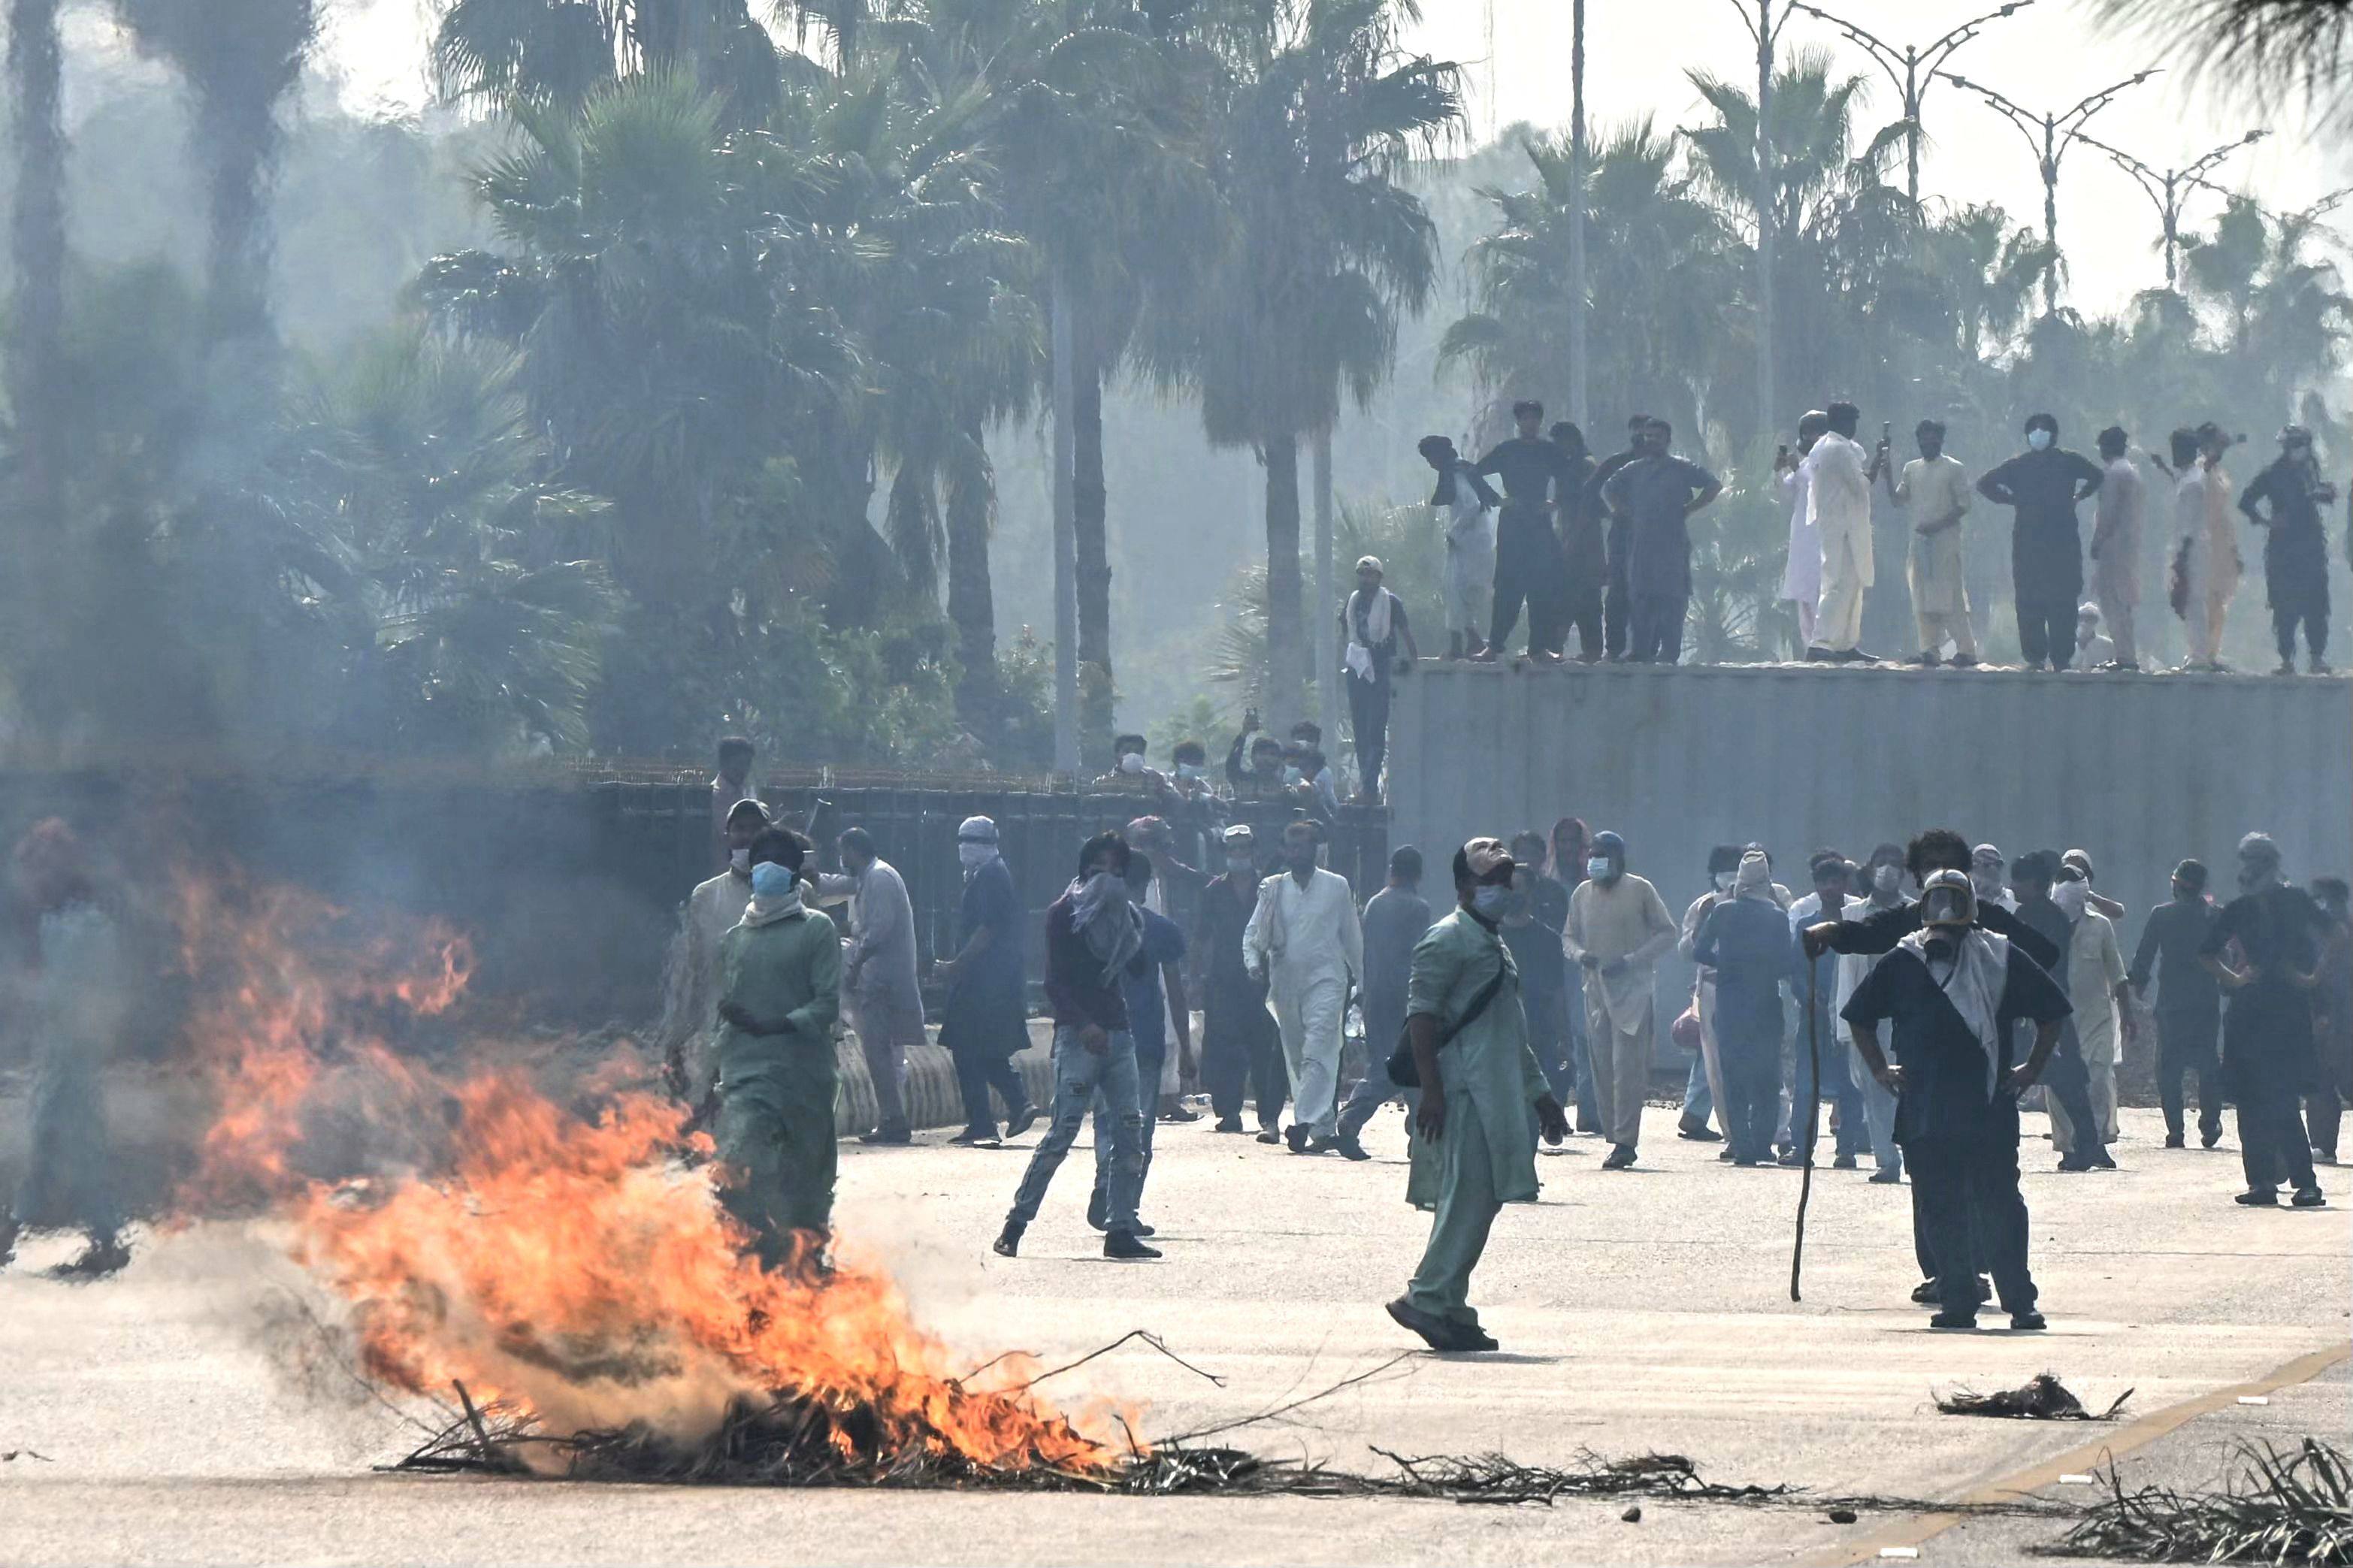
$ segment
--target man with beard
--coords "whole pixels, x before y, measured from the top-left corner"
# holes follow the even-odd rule
[[[1264,978],[1281,1035],[1295,1112],[1284,1138],[1293,1154],[1336,1151],[1337,1087],[1345,1009],[1351,986],[1361,984],[1364,968],[1362,929],[1352,892],[1345,877],[1316,866],[1321,829],[1313,822],[1295,821],[1286,826],[1282,840],[1284,869],[1260,886],[1258,903],[1244,933],[1244,953],[1252,976]]]
[[[2266,834],[2249,833],[2238,849],[2240,895],[2221,910],[2200,946],[2201,961],[2230,997],[2223,1027],[2222,1068],[2237,1113],[2247,1189],[2235,1201],[2247,1206],[2275,1206],[2281,1174],[2291,1180],[2295,1207],[2317,1207],[2323,1203],[2297,1102],[2316,1077],[2312,1006],[2323,940],[2329,934],[2323,911],[2306,892],[2285,882],[2276,845]],[[2242,960],[2234,967],[2225,951],[2235,942]]]
[[[1593,836],[1586,879],[1572,893],[1563,951],[1582,970],[1599,1113],[1605,1135],[1613,1145],[1603,1168],[1620,1171],[1635,1163],[1653,1043],[1655,962],[1676,943],[1679,931],[1654,887],[1644,879],[1628,872],[1626,845],[1619,834],[1605,831]]]
[[[1028,916],[999,850],[999,829],[989,816],[967,817],[957,829],[957,850],[965,879],[958,921],[960,946],[954,958],[934,964],[934,976],[946,990],[939,1044],[951,1052],[968,1125],[951,1142],[970,1146],[998,1146],[998,1128],[989,1094],[993,1086],[1006,1105],[1007,1136],[1019,1137],[1039,1115],[1010,1059],[1029,1043],[1024,1006],[1023,930]]]
[[[833,1119],[839,1081],[832,1030],[839,1015],[842,954],[837,928],[827,915],[804,905],[799,875],[805,853],[796,835],[770,827],[750,847],[752,897],[742,919],[721,943],[715,1148],[730,1176],[722,1193],[729,1210],[753,1237],[760,1261],[772,1270],[790,1263],[820,1267],[829,1228],[839,1154]]]
[[[35,825],[15,846],[10,871],[16,997],[36,1037],[37,1060],[30,1105],[30,1135],[23,1177],[8,1208],[0,1211],[0,1268],[10,1262],[17,1237],[26,1230],[77,1230],[89,1238],[84,1253],[53,1271],[60,1279],[89,1280],[116,1273],[131,1260],[119,1231],[122,1221],[104,1102],[103,1071],[125,1037],[136,993],[125,981],[128,971],[119,919],[100,899],[79,839],[64,821],[52,816]]]
[[[2153,978],[2158,987],[2155,1014],[2158,1040],[2158,1086],[2167,1126],[2167,1148],[2186,1146],[2182,1077],[2194,1072],[2198,1086],[2199,1126],[2202,1147],[2212,1149],[2221,1135],[2222,1096],[2218,1073],[2217,1047],[2221,1009],[2220,988],[2199,957],[2218,910],[2206,893],[2208,869],[2197,859],[2184,859],[2173,869],[2170,901],[2152,909],[2127,974],[2134,991],[2145,998]]]
[[[1514,864],[1499,839],[1470,840],[1452,858],[1457,907],[1428,931],[1415,949],[1409,991],[1409,1026],[1419,1091],[1412,1126],[1408,1202],[1432,1213],[1431,1235],[1407,1293],[1387,1305],[1390,1317],[1439,1351],[1490,1351],[1498,1348],[1466,1301],[1469,1281],[1503,1205],[1535,1197],[1535,1147],[1537,1133],[1556,1145],[1567,1134],[1565,1118],[1527,1045],[1514,962],[1498,930]]]
[[[1112,1110],[1103,1257],[1124,1261],[1159,1258],[1139,1237],[1136,1208],[1143,1173],[1143,1112],[1135,1052],[1121,982],[1144,952],[1145,921],[1130,896],[1127,876],[1131,850],[1119,832],[1106,830],[1082,846],[1077,877],[1046,913],[1046,995],[1054,1024],[1053,1060],[1055,1089],[1051,1123],[1032,1154],[993,1249],[999,1257],[1015,1258],[1028,1225],[1035,1220],[1051,1181],[1071,1149],[1098,1093]]]
[[[2335,501],[2335,487],[2321,479],[2309,431],[2291,424],[2280,433],[2281,456],[2258,474],[2239,499],[2239,508],[2252,522],[2266,531],[2264,563],[2267,595],[2282,664],[2274,674],[2294,675],[2297,626],[2303,626],[2310,674],[2330,673],[2325,659],[2329,611],[2327,545],[2319,511]]]
[[[1921,889],[1921,926],[1873,969],[1842,1009],[1857,1047],[1875,1079],[1898,1098],[1897,1127],[1913,1171],[1915,1214],[1938,1268],[1939,1306],[1932,1328],[1973,1330],[1979,1300],[1976,1269],[1953,1260],[1976,1258],[1987,1267],[2014,1331],[2045,1328],[2028,1264],[2029,1217],[2020,1187],[2018,1094],[2035,1081],[2057,1043],[2059,1023],[2069,1012],[2064,993],[2013,944],[1978,928],[1968,875],[1954,869],[1931,872]],[[2023,1020],[2036,1027],[2033,1049],[2023,1065],[2014,1063],[2015,1026]],[[1881,1047],[1881,1025],[1892,1025],[1893,1064]]]
[[[1587,492],[1596,467],[1578,426],[1564,420],[1551,426],[1550,438],[1560,452],[1562,473],[1556,491],[1566,588],[1559,629],[1563,644],[1568,628],[1575,627],[1580,643],[1579,663],[1596,664],[1605,654],[1604,593],[1608,574],[1608,556],[1602,522]]]
[[[1541,662],[1557,662],[1565,596],[1560,542],[1549,516],[1551,489],[1557,483],[1564,490],[1571,480],[1560,448],[1541,435],[1544,412],[1541,403],[1523,399],[1513,405],[1516,434],[1489,451],[1475,467],[1479,477],[1501,477],[1505,499],[1498,519],[1491,645],[1501,653],[1516,622],[1524,597],[1529,616],[1526,658]]]
[[[2026,668],[2065,670],[2073,661],[2078,605],[2083,587],[2082,546],[2076,506],[2101,488],[2104,473],[2081,454],[2057,447],[2058,421],[2048,413],[2035,413],[2025,423],[2027,450],[1996,467],[1978,480],[1978,491],[1994,503],[2015,508],[2012,556],[2014,594],[2021,646]]]
[[[1247,824],[1227,827],[1222,839],[1225,871],[1208,883],[1199,899],[1195,938],[1190,946],[1204,1002],[1201,1071],[1211,1097],[1215,1132],[1242,1133],[1241,1110],[1246,1088],[1254,1089],[1259,1142],[1271,1144],[1281,1142],[1281,1114],[1289,1092],[1279,1030],[1267,1006],[1266,981],[1250,971],[1244,944],[1248,925],[1257,908],[1261,878],[1254,832]]]

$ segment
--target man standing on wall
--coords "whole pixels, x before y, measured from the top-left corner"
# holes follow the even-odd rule
[[[1579,426],[1565,420],[1551,426],[1550,438],[1560,452],[1562,469],[1556,490],[1565,576],[1565,597],[1562,611],[1561,641],[1565,644],[1567,629],[1573,626],[1580,641],[1579,663],[1598,663],[1606,651],[1604,592],[1608,575],[1608,558],[1603,522],[1588,488],[1596,468]]]
[[[1628,872],[1625,842],[1617,833],[1607,831],[1594,835],[1586,879],[1573,891],[1564,944],[1566,956],[1583,970],[1589,1040],[1594,1058],[1597,1094],[1605,1134],[1614,1146],[1603,1168],[1620,1171],[1634,1164],[1653,1047],[1654,963],[1677,942],[1677,927],[1652,884]]]
[[[1394,677],[1409,673],[1419,655],[1403,602],[1383,585],[1383,563],[1369,554],[1356,563],[1356,586],[1340,613],[1340,664],[1344,672],[1358,773],[1357,801],[1376,804],[1382,798],[1381,781]]]
[[[2058,421],[2048,413],[2035,413],[2025,423],[2027,450],[1998,466],[1978,480],[1978,492],[1995,503],[2015,508],[2012,562],[2020,642],[2026,668],[2068,668],[2073,657],[2076,613],[2083,586],[2082,546],[2076,506],[2103,484],[2103,471],[2080,454],[2057,447]]]
[[[2311,674],[2330,673],[2325,659],[2329,611],[2327,548],[2319,510],[2335,502],[2335,488],[2321,478],[2309,431],[2291,424],[2280,433],[2281,456],[2259,474],[2239,499],[2239,508],[2252,522],[2266,531],[2264,559],[2266,587],[2281,662],[2277,674],[2293,676],[2297,626],[2303,626]]]
[[[2088,550],[2094,567],[2094,590],[2113,648],[2111,659],[2096,668],[2112,671],[2138,672],[2136,617],[2140,591],[2139,579],[2143,523],[2147,504],[2147,488],[2130,455],[2127,435],[2120,426],[2109,426],[2096,437],[2105,476],[2096,500],[2094,532]]]
[[[1498,520],[1492,634],[1489,640],[1496,651],[1503,652],[1525,599],[1529,619],[1526,657],[1535,661],[1557,663],[1565,598],[1561,546],[1549,514],[1549,495],[1556,482],[1565,489],[1569,480],[1561,449],[1542,434],[1544,406],[1532,399],[1513,405],[1516,434],[1489,451],[1476,467],[1479,477],[1501,477],[1506,497]]]
[[[1494,651],[1480,629],[1490,626],[1497,552],[1495,512],[1501,500],[1443,435],[1423,437],[1417,450],[1438,476],[1430,503],[1440,525],[1445,555],[1441,583],[1449,644],[1448,658],[1492,659]]]
[[[1861,416],[1854,404],[1833,401],[1827,410],[1828,430],[1812,447],[1803,464],[1813,527],[1822,552],[1820,606],[1816,616],[1815,637],[1806,652],[1810,662],[1874,662],[1860,649],[1864,595],[1874,579],[1870,500],[1872,481],[1885,460],[1884,452],[1867,457],[1855,437]]]
[[[1586,510],[1598,520],[1606,520],[1606,577],[1604,614],[1606,656],[1615,663],[1625,657],[1630,637],[1631,606],[1629,573],[1631,554],[1631,519],[1607,498],[1607,485],[1619,471],[1646,454],[1645,434],[1651,421],[1647,414],[1635,414],[1629,418],[1627,447],[1601,460],[1585,484]]]
[[[1921,648],[1909,662],[1928,667],[1939,665],[1945,642],[1954,644],[1953,665],[1964,668],[1978,664],[1978,656],[1967,594],[1962,528],[1972,491],[1961,463],[1944,452],[1945,425],[1933,419],[1923,419],[1915,429],[1920,457],[1905,464],[1890,494],[1898,506],[1914,509],[1915,520],[1906,571]]]
[[[1633,607],[1629,662],[1678,664],[1692,587],[1689,517],[1715,501],[1723,488],[1720,479],[1670,450],[1672,430],[1667,421],[1653,418],[1644,430],[1644,457],[1616,472],[1605,484],[1603,493],[1611,510],[1626,514],[1632,545],[1628,581]]]
[[[2183,1148],[2186,1142],[2182,1078],[2194,1072],[2198,1086],[2199,1126],[2202,1147],[2212,1149],[2221,1136],[2222,1095],[2218,1076],[2217,1046],[2221,1010],[2220,987],[2200,961],[2204,941],[2218,911],[2207,893],[2207,867],[2194,858],[2182,860],[2172,872],[2171,900],[2152,909],[2127,974],[2131,986],[2144,999],[2153,977],[2158,987],[2155,1015],[2158,1039],[2158,1086],[2167,1126],[2167,1148]]]
[[[1322,832],[1313,822],[1295,821],[1285,826],[1282,841],[1284,869],[1260,885],[1258,903],[1244,933],[1244,952],[1250,973],[1264,978],[1282,1037],[1295,1118],[1284,1136],[1293,1154],[1336,1151],[1338,1074],[1343,1040],[1343,1016],[1351,986],[1361,983],[1364,968],[1362,927],[1347,879],[1315,864]]]
[[[1790,507],[1788,550],[1779,597],[1795,606],[1800,647],[1810,651],[1817,642],[1817,618],[1822,586],[1822,553],[1811,510],[1810,476],[1803,462],[1829,427],[1828,414],[1813,409],[1802,416],[1798,427],[1796,449],[1783,447],[1776,455],[1776,489],[1783,502]]]

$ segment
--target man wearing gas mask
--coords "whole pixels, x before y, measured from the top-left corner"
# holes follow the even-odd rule
[[[1870,973],[1842,1010],[1857,1048],[1876,1079],[1897,1097],[1897,1134],[1912,1169],[1915,1210],[1938,1268],[1939,1305],[1932,1328],[1974,1329],[1978,1303],[1975,1269],[1950,1261],[1973,1258],[1991,1273],[1999,1298],[2016,1331],[2044,1328],[2028,1261],[2028,1214],[2020,1187],[2018,1094],[2037,1079],[2057,1045],[2069,1004],[2061,987],[2015,943],[1978,927],[1980,912],[1967,872],[1955,868],[1932,871],[1923,883],[1919,926]],[[2033,1024],[2035,1040],[2026,1061],[2015,1062],[2015,1023]],[[1894,1061],[1881,1047],[1882,1024],[1890,1026]]]

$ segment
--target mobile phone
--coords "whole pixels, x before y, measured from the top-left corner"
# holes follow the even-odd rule
[[[1883,444],[1892,443],[1892,422],[1883,422]]]

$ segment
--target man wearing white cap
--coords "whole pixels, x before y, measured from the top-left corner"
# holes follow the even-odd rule
[[[1362,981],[1363,934],[1353,894],[1346,879],[1315,865],[1321,829],[1314,821],[1296,820],[1285,826],[1282,842],[1284,870],[1263,882],[1244,935],[1244,954],[1250,974],[1265,978],[1287,1065],[1295,1120],[1283,1135],[1293,1153],[1325,1152],[1336,1149],[1337,1086],[1344,1011],[1351,986]]]
[[[1383,585],[1383,565],[1377,558],[1366,554],[1356,564],[1356,586],[1340,613],[1340,662],[1345,677],[1359,781],[1358,799],[1369,802],[1379,799],[1393,676],[1407,673],[1419,654],[1403,602]]]

